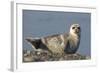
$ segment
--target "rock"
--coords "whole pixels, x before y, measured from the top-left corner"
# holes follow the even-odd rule
[[[50,53],[49,51],[39,49],[36,51],[32,51],[24,50],[23,53],[23,62],[35,62],[48,61],[57,61],[70,60],[83,60],[90,59],[90,57],[81,55],[77,53],[73,54],[66,54],[64,53],[63,55],[55,54]]]

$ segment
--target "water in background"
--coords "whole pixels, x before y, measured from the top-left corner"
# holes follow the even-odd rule
[[[63,12],[47,11],[43,11],[27,10],[23,10],[23,49],[26,49],[31,50],[32,48],[25,40],[26,37],[41,37],[54,34],[60,33],[69,32],[69,31],[71,24],[80,24],[82,32],[81,30],[81,39],[79,48],[77,52],[83,55],[87,55],[90,56],[91,54],[91,15],[90,13],[86,13],[72,12]]]

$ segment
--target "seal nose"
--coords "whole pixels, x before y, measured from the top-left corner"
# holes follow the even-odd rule
[[[80,27],[76,27],[78,28],[75,28],[75,33],[79,33],[80,31]]]

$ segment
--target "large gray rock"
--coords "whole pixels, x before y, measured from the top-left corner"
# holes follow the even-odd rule
[[[70,60],[83,60],[90,59],[90,57],[81,55],[77,53],[73,54],[65,54],[65,53],[62,55],[57,54],[53,54],[45,50],[38,49],[37,51],[30,51],[24,50],[23,53],[23,62],[35,62],[48,61],[60,61],[67,60],[65,61]]]

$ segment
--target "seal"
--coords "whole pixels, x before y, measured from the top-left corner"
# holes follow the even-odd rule
[[[70,28],[70,29],[69,33],[56,34],[44,37],[38,38],[33,38],[29,37],[25,39],[30,43],[31,43],[31,44],[34,49],[35,50],[40,49],[47,50],[54,54],[64,54],[62,53],[72,54],[76,53],[76,52],[78,48],[80,43],[80,39],[81,29],[79,24],[72,24]]]

